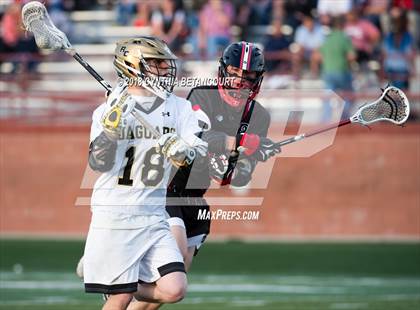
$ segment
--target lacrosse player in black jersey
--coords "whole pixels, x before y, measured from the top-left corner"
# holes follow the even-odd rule
[[[195,255],[210,231],[210,219],[198,219],[199,212],[209,212],[209,206],[203,197],[210,185],[211,178],[222,185],[230,184],[237,186],[247,186],[258,161],[265,161],[280,152],[280,148],[266,137],[270,122],[270,116],[267,110],[255,100],[260,88],[265,70],[263,53],[256,45],[246,42],[238,42],[230,45],[225,49],[220,60],[217,85],[201,86],[192,89],[187,98],[191,103],[201,128],[201,139],[207,142],[209,151],[208,162],[174,170],[174,176],[168,187],[166,209],[170,216],[169,224],[183,256],[186,269],[188,270]],[[157,304],[146,304],[142,302],[131,302],[129,310],[157,309],[161,306]]]

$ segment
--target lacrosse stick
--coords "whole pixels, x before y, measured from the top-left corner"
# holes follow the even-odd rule
[[[276,146],[283,146],[326,131],[352,123],[358,123],[364,125],[368,125],[376,122],[387,121],[399,125],[404,124],[408,118],[410,110],[409,106],[409,102],[405,94],[400,89],[390,86],[383,90],[382,94],[379,99],[371,103],[368,103],[360,107],[353,116],[346,120],[310,132],[298,135],[293,137],[276,143]]]
[[[22,19],[26,30],[32,32],[34,35],[37,46],[41,49],[45,49],[54,51],[63,50],[70,55],[86,69],[107,91],[112,91],[112,86],[103,79],[73,48],[66,35],[55,26],[51,20],[47,11],[44,5],[37,1],[30,1],[22,9]],[[139,114],[134,110],[130,113],[156,137],[158,138],[162,135]]]

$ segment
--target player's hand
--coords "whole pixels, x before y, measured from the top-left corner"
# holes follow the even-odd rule
[[[134,107],[135,101],[127,91],[128,85],[126,84],[118,84],[107,97],[106,106],[101,122],[105,132],[110,139],[116,140],[120,137],[121,129],[125,126],[127,122],[126,117],[131,111]]]
[[[163,135],[158,139],[156,148],[157,152],[161,152],[164,156],[170,159],[173,164],[178,167],[189,165],[193,162],[196,156],[196,151],[191,147],[177,135],[174,133],[168,133]]]
[[[248,158],[242,158],[237,161],[237,162],[231,184],[235,186],[244,186],[248,184],[251,179],[253,170],[255,166],[255,162],[252,160]]]
[[[227,172],[228,166],[228,156],[224,154],[215,154],[211,153],[213,154],[209,154],[209,173],[212,179],[218,183],[221,183],[226,172]]]
[[[280,146],[275,143],[270,139],[265,137],[261,137],[257,135],[253,134],[249,134],[245,133],[237,136],[237,139],[240,139],[238,150],[246,155],[254,158],[258,161],[266,161],[271,157],[281,152]]]

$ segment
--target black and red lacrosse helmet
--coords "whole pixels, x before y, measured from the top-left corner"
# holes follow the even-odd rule
[[[264,56],[262,50],[256,45],[252,43],[242,41],[233,43],[226,47],[219,61],[218,82],[218,89],[221,96],[224,101],[231,106],[237,108],[242,106],[254,99],[259,92],[265,70]],[[244,71],[239,83],[231,83],[235,80],[237,81],[238,75],[229,73],[227,69],[229,65]],[[249,73],[253,72],[256,72],[255,77],[249,79]]]

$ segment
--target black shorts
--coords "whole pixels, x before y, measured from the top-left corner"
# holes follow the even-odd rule
[[[170,205],[166,206],[166,210],[171,218],[177,217],[183,220],[188,238],[199,235],[203,234],[208,235],[210,231],[210,227],[211,219],[199,219],[199,214],[208,214],[210,208],[203,198],[200,199],[203,203],[192,205],[187,204],[180,206],[179,205],[173,206]]]
[[[170,216],[170,221],[169,219],[170,225],[173,218],[178,218],[182,220],[185,227],[188,241],[188,246],[195,246],[197,252],[199,248],[206,238],[210,231],[211,220],[210,217],[206,218],[202,217],[203,214],[209,214],[210,207],[206,202],[204,198],[190,198],[185,199],[189,202],[182,205],[167,205],[166,210]],[[202,218],[199,218],[200,214]]]

